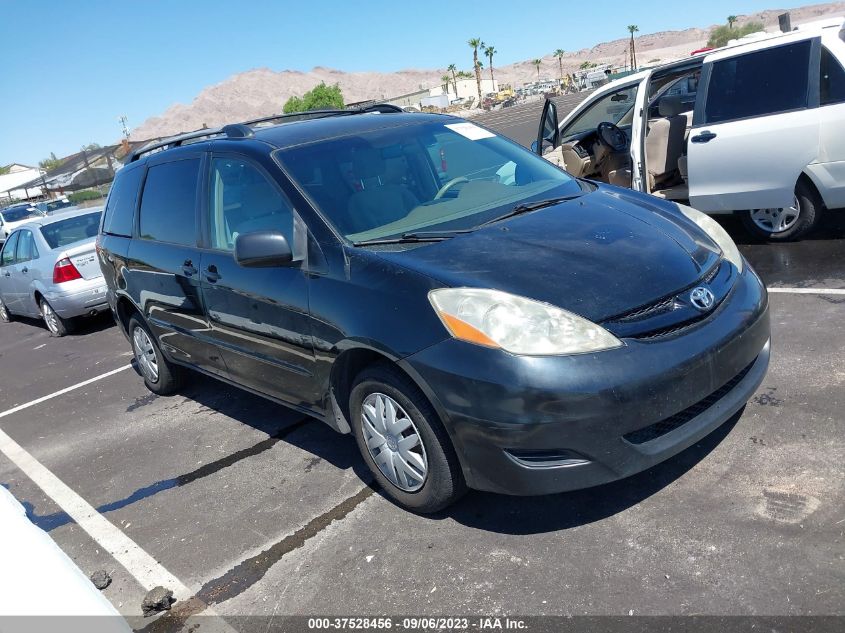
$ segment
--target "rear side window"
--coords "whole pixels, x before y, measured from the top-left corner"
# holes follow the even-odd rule
[[[705,107],[705,117],[707,124],[751,117],[768,115],[807,107],[808,75],[811,41],[806,40],[718,61],[713,64],[707,92],[707,99]]]
[[[34,239],[31,231],[27,230],[24,230],[20,232],[17,248],[17,252],[16,261],[21,262],[29,261],[38,257],[37,249],[34,243]]]
[[[106,208],[104,212],[103,232],[108,234],[129,237],[133,234],[133,217],[138,190],[143,172],[143,168],[124,169],[118,173],[109,196]]]
[[[140,213],[140,234],[141,238],[194,247],[196,243],[196,224],[195,213],[200,160],[195,158],[156,165],[148,169],[141,200]]]
[[[13,264],[15,261],[15,250],[20,232],[14,232],[6,241],[0,257],[0,266],[5,266]]]
[[[96,236],[100,218],[100,213],[96,212],[66,219],[43,226],[40,229],[42,235],[51,249],[55,249],[61,247]]]
[[[823,106],[845,102],[845,71],[842,66],[833,55],[826,47],[822,47],[821,55],[820,76],[820,105]]]

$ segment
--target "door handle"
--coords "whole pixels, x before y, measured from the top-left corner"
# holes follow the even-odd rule
[[[222,277],[218,272],[218,271],[215,265],[211,264],[206,268],[205,277],[210,283],[214,283]]]
[[[197,273],[197,269],[193,265],[191,260],[185,260],[182,266],[182,270],[185,275],[189,277]]]
[[[706,130],[691,138],[692,143],[707,143],[718,135]]]
[[[24,274],[28,273],[28,269],[29,268],[25,267],[23,268],[22,268],[21,272]]]

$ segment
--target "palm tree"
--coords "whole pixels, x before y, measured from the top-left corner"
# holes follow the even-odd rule
[[[448,96],[448,94],[449,85],[451,78],[449,74],[444,74],[441,78],[441,82],[443,82],[444,93],[445,92]]]
[[[564,50],[559,48],[554,52],[554,56],[558,58],[559,62],[560,78],[561,82],[563,78],[562,62],[562,58],[565,53],[565,51]]]
[[[477,85],[478,98],[480,103],[482,98],[481,81],[481,76],[478,57],[478,49],[484,45],[480,38],[470,38],[467,43],[473,50],[473,67],[475,74]]]
[[[628,25],[627,29],[631,35],[630,51],[631,57],[631,69],[636,70],[637,66],[635,50],[634,33],[639,31],[638,26],[636,25]]]
[[[453,63],[448,66],[447,69],[451,73],[452,77],[452,81],[455,94],[457,95],[456,75],[457,69],[456,65]]]
[[[496,49],[492,46],[486,46],[484,49],[484,55],[488,58],[489,64],[491,83],[495,83],[494,82],[493,56],[497,53]]]
[[[537,71],[538,83],[540,79],[540,67],[542,63],[542,59],[538,58],[531,61],[535,66]]]
[[[732,29],[734,24],[737,20],[737,16],[733,15],[729,15],[727,18],[727,21],[730,29]]]

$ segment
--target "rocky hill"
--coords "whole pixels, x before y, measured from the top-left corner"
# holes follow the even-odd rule
[[[220,124],[278,113],[291,95],[301,95],[323,81],[327,84],[339,84],[347,102],[387,98],[438,85],[445,69],[407,70],[391,73],[364,72],[350,73],[328,68],[316,67],[307,72],[291,70],[276,71],[266,68],[253,69],[233,76],[220,83],[203,89],[190,104],[175,103],[160,115],[149,118],[133,130],[132,139],[153,138]],[[706,44],[711,27],[643,34],[636,38],[637,59],[641,65],[683,57]],[[625,64],[629,40],[621,38],[586,49],[566,53],[562,59],[564,73],[574,71],[585,61],[618,65]],[[789,9],[794,24],[836,15],[845,15],[845,1]],[[498,82],[519,85],[537,78],[536,66],[528,60],[494,69]],[[738,16],[740,25],[750,21],[761,21],[769,29],[777,27],[777,16],[786,9],[772,9],[755,14]],[[558,59],[548,54],[542,58],[540,77],[555,78],[559,73]]]

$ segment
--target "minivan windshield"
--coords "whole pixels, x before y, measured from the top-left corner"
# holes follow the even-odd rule
[[[278,150],[273,154],[276,158],[341,234],[354,243],[375,240],[422,231],[461,231],[473,228],[522,204],[550,198],[577,194],[583,190],[579,182],[541,158],[514,143],[469,122],[447,119],[387,127]]]

